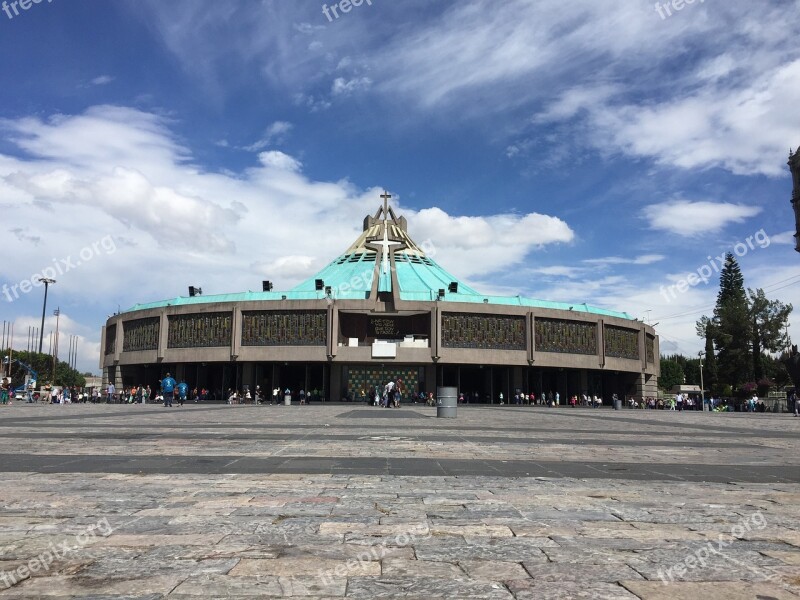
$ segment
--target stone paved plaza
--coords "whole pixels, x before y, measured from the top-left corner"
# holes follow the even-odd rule
[[[394,410],[361,406],[244,406],[190,405],[183,407],[96,405],[48,406],[17,404],[0,408],[0,579],[0,598],[254,598],[258,597],[512,599],[582,598],[635,599],[800,599],[800,420],[790,416],[526,407],[460,407],[458,420],[437,419],[433,408],[413,405]]]

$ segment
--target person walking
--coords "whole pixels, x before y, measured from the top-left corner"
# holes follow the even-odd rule
[[[0,402],[4,405],[8,404],[10,401],[11,379],[7,377],[3,377],[0,383]]]
[[[165,378],[161,380],[161,390],[164,401],[164,407],[172,407],[174,398],[175,388],[177,384],[176,380],[172,378],[170,373],[168,372]]]
[[[188,396],[188,392],[189,388],[188,384],[184,381],[181,381],[177,386],[178,397],[179,399],[179,406],[183,406]]]

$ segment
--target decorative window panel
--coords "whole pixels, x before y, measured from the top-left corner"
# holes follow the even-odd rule
[[[364,395],[376,390],[382,394],[387,383],[391,381],[395,382],[405,399],[419,392],[420,367],[406,367],[400,366],[380,367],[372,366],[349,366],[347,376],[347,386],[346,395],[356,401],[361,401]]]
[[[146,351],[158,349],[160,322],[160,317],[152,317],[123,322],[123,329],[124,333],[123,340],[123,352],[129,352]]]
[[[168,341],[168,348],[188,348],[221,347],[230,346],[232,337],[232,312],[216,312],[214,313],[206,313],[169,316]]]
[[[646,357],[647,363],[655,363],[655,337],[648,335],[646,337]]]
[[[446,348],[470,348],[499,350],[526,350],[526,333],[525,316],[489,316],[460,313],[442,313],[442,346]]]
[[[116,345],[117,325],[113,324],[106,328],[105,351],[105,355],[114,354],[116,349]]]
[[[242,346],[324,346],[327,341],[327,313],[323,311],[248,311],[243,313],[242,324]]]
[[[640,359],[639,339],[639,331],[613,326],[605,326],[604,334],[605,348],[605,355],[608,357],[638,360]]]
[[[594,355],[598,354],[597,323],[568,320],[535,318],[535,351],[573,354]]]

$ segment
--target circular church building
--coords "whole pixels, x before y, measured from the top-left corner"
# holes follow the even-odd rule
[[[507,402],[517,394],[558,394],[562,405],[572,396],[597,395],[608,405],[612,396],[656,396],[659,367],[658,339],[653,328],[624,314],[583,304],[483,295],[444,270],[408,235],[406,219],[397,216],[385,201],[374,216],[365,217],[362,235],[343,253],[313,277],[286,291],[273,291],[270,281],[263,282],[264,291],[208,296],[197,295],[138,305],[109,319],[103,328],[101,345],[104,380],[119,388],[135,385],[157,385],[167,372],[192,388],[206,388],[218,399],[227,398],[227,389],[249,389],[306,391],[325,401],[345,399],[359,401],[372,389],[381,389],[388,381],[396,381],[405,399],[446,386],[456,387],[469,402],[498,403],[501,397]]]

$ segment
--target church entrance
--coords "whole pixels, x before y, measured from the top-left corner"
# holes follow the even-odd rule
[[[402,394],[404,401],[409,401],[421,391],[424,391],[424,368],[415,366],[387,365],[383,366],[369,365],[355,365],[344,367],[343,379],[345,386],[343,397],[351,401],[364,402],[367,394],[376,390],[382,393],[384,386],[390,381],[395,381]]]

